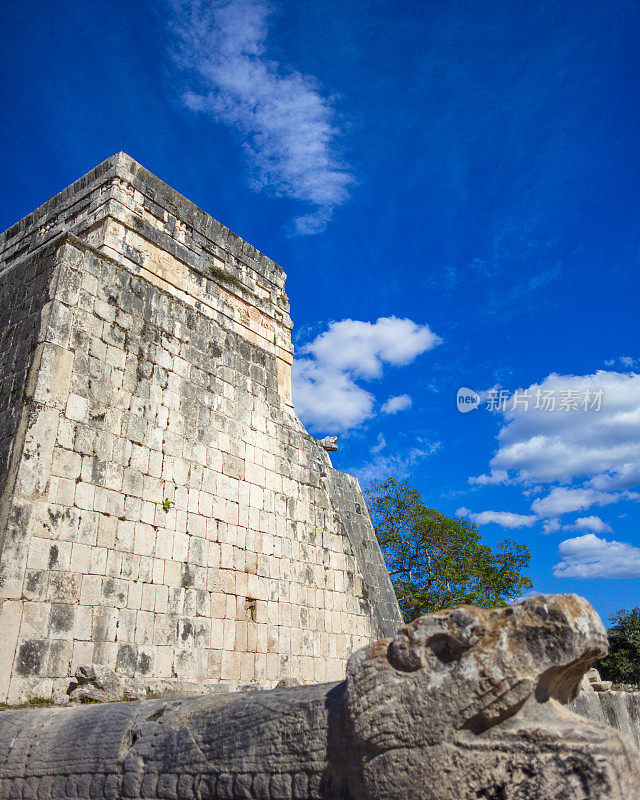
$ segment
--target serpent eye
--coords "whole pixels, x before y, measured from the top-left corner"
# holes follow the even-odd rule
[[[435,635],[427,641],[426,646],[442,663],[449,663],[455,661],[459,661],[464,653],[472,645],[469,641],[458,636],[443,632]]]
[[[406,672],[413,672],[424,666],[426,657],[431,653],[442,663],[449,663],[460,660],[463,654],[472,646],[472,642],[466,637],[461,636],[459,632],[439,631],[423,641],[412,640],[405,635],[399,635],[390,643],[387,652],[387,660],[396,670]]]
[[[406,636],[398,635],[389,645],[387,652],[387,660],[395,670],[406,672],[414,672],[422,667],[423,661],[417,647],[409,641]]]

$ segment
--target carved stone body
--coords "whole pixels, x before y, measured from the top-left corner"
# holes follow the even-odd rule
[[[581,597],[539,596],[518,606],[486,612],[469,606],[428,615],[402,628],[394,639],[384,639],[352,655],[344,683],[182,700],[134,702],[49,710],[7,711],[0,714],[0,797],[42,800],[69,798],[127,798],[301,800],[634,800],[640,799],[640,756],[631,743],[614,730],[575,715],[565,707],[590,664],[606,652],[606,633],[593,609]]]

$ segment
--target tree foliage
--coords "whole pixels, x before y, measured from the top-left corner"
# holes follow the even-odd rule
[[[609,654],[596,665],[603,679],[619,683],[636,684],[640,683],[640,607],[632,610],[620,610],[609,619],[614,625],[608,630],[609,644]]]
[[[464,604],[471,604],[486,608],[503,606],[532,586],[531,581],[520,573],[529,565],[530,553],[527,547],[506,539],[499,543],[495,552],[482,542],[480,533],[475,525],[462,518],[451,519],[423,505],[419,493],[407,483],[390,478],[372,484],[367,493],[367,501],[378,540],[405,620],[409,621],[424,613]]]

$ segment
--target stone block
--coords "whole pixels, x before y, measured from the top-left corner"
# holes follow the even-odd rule
[[[94,505],[95,486],[92,484],[81,482],[76,485],[74,505],[79,509],[84,510],[92,510]]]
[[[80,474],[82,463],[82,459],[80,455],[70,450],[60,447],[55,447],[53,454],[52,473],[71,480],[75,480]]]
[[[27,562],[27,568],[34,570],[42,570],[48,568],[48,553],[49,551],[48,540],[36,537],[32,537],[29,546]]]
[[[58,251],[56,255],[57,265],[57,273],[54,279],[53,293],[57,300],[69,306],[76,306],[79,300],[80,289],[83,284],[83,275],[81,271],[83,260],[83,252],[66,243]]]
[[[74,356],[72,352],[51,343],[46,342],[38,346],[34,358],[34,366],[27,382],[26,389],[27,396],[32,397],[34,401],[63,411],[66,405],[71,383]]]
[[[80,602],[84,605],[89,606],[97,606],[101,603],[102,595],[102,588],[103,578],[99,575],[82,575]]]
[[[73,649],[73,645],[72,641],[62,639],[57,640],[51,640],[47,659],[46,672],[47,676],[51,678],[62,678],[70,674]],[[51,687],[50,693],[54,687]]]
[[[76,542],[72,546],[71,562],[70,566],[73,571],[78,573],[87,574],[91,572],[91,552],[92,548],[88,545]],[[80,483],[79,487],[83,485]]]
[[[33,570],[27,569],[25,573],[24,584],[22,595],[24,599],[36,601],[41,601],[46,598],[48,586],[49,570]]]
[[[50,572],[47,598],[50,602],[73,603],[79,602],[80,594],[82,577],[80,574],[71,572]]]
[[[133,643],[135,641],[136,625],[136,611],[128,608],[124,608],[119,610],[118,614],[117,631],[116,637],[117,641]]]
[[[76,606],[72,604],[58,603],[52,603],[48,617],[48,635],[49,639],[68,639],[75,627],[75,620]]]
[[[62,348],[68,348],[73,321],[73,312],[65,305],[57,299],[53,299],[43,307],[42,314],[42,321],[45,341],[49,342]]]
[[[93,641],[79,641],[75,640],[73,644],[73,651],[71,667],[73,673],[76,669],[84,664],[90,663],[94,649]]]
[[[37,602],[30,602],[24,604],[23,612],[21,616],[21,620],[18,620],[16,630],[19,631],[21,641],[43,639],[47,638],[49,630],[49,619],[51,606],[49,603]]]
[[[57,430],[59,415],[56,410],[41,408],[30,413],[27,424],[22,454],[15,487],[16,494],[26,495],[41,494],[45,492],[50,475],[53,452]]]

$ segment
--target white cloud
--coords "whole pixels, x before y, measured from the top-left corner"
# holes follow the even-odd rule
[[[573,511],[582,511],[594,505],[603,506],[623,500],[638,499],[639,495],[629,490],[640,484],[640,373],[599,370],[593,374],[584,376],[551,374],[543,381],[525,389],[531,398],[528,409],[514,403],[515,393],[511,395],[498,437],[499,449],[491,461],[490,472],[470,479],[471,483],[480,485],[497,484],[521,485],[525,490],[533,486],[556,484],[547,495],[534,500],[531,509],[537,516],[554,518]],[[552,392],[557,401],[569,391],[582,398],[587,391],[593,396],[599,389],[603,392],[600,410],[579,408],[569,411],[535,409],[535,399],[539,392]],[[545,522],[545,533],[557,529],[554,521]],[[631,365],[632,359],[624,357],[619,361],[626,366]],[[517,392],[522,397],[523,389]]]
[[[611,526],[597,515],[581,515],[572,523],[563,525],[560,518],[565,514],[584,511],[595,506],[604,507],[625,500],[639,500],[640,494],[634,490],[640,483],[640,374],[600,370],[591,375],[580,376],[551,374],[543,381],[517,393],[521,399],[526,392],[530,397],[529,408],[514,403],[515,393],[509,399],[498,436],[498,450],[491,461],[489,473],[470,479],[470,483],[480,485],[519,485],[526,496],[537,495],[531,502],[532,515],[514,515],[511,525],[516,528],[519,518],[533,525],[537,519],[542,520],[542,533],[549,534],[562,530],[589,531],[582,536],[565,540],[560,546],[562,561],[554,567],[555,577],[600,577],[640,575],[640,549],[628,544],[600,539],[594,534],[611,533]],[[603,393],[600,409],[562,411],[535,409],[535,400],[539,393],[551,392],[557,401],[569,392],[580,399],[601,389]],[[501,523],[500,517],[504,512],[467,512],[467,516],[478,524],[494,521],[509,526],[508,517]],[[627,368],[634,365],[630,358],[624,357],[618,361]]]
[[[491,474],[484,474],[477,476],[473,476],[469,478],[469,482],[473,485],[506,484],[510,482],[509,476],[506,470],[492,470]]]
[[[554,566],[554,576],[560,578],[572,577],[577,578],[629,578],[640,577],[640,549],[627,543],[600,539],[592,533],[563,541],[559,546],[559,550],[562,560]]]
[[[371,462],[360,467],[350,468],[346,471],[356,476],[364,487],[373,481],[381,480],[390,477],[400,480],[408,478],[413,467],[440,449],[440,442],[420,442],[420,446],[411,449],[408,453],[386,456],[378,455]]]
[[[406,318],[382,317],[373,323],[348,319],[331,323],[328,330],[300,349],[300,354],[312,354],[316,360],[338,371],[347,371],[358,377],[369,378],[379,377],[382,373],[383,364],[405,365],[413,361],[417,356],[441,343],[441,338],[432,332],[428,325],[420,325]]]
[[[296,233],[311,234],[324,230],[334,209],[348,198],[348,187],[354,180],[335,153],[335,140],[338,132],[331,100],[322,95],[315,78],[284,67],[267,55],[267,19],[271,9],[266,0],[167,0],[172,13],[171,27],[177,38],[174,56],[186,79],[188,87],[183,96],[184,105],[192,111],[208,114],[217,121],[232,127],[242,135],[245,152],[252,169],[252,184],[256,190],[266,189],[275,195],[302,201],[312,209],[295,220]]]
[[[523,515],[505,511],[499,511],[487,510],[482,512],[474,513],[465,507],[461,507],[456,512],[456,516],[466,517],[476,525],[496,524],[504,528],[514,529],[524,527],[531,527],[538,521],[538,517],[534,515]]]
[[[507,476],[514,482],[524,483],[539,482],[547,483],[554,482],[567,483],[576,479],[589,479],[595,488],[604,490],[625,489],[640,481],[640,374],[600,370],[592,375],[580,376],[551,374],[543,381],[527,388],[534,398],[537,389],[554,391],[557,397],[565,389],[580,392],[603,389],[602,409],[598,411],[552,411],[534,410],[532,402],[528,410],[519,407],[504,414],[504,423],[498,436],[499,449],[491,462],[491,472],[480,481],[502,483]]]
[[[295,359],[293,367],[293,394],[296,410],[303,422],[315,430],[337,432],[355,427],[373,415],[375,396],[356,383],[356,379],[370,380],[381,376],[385,364],[397,366],[409,364],[419,355],[438,345],[442,340],[425,325],[420,325],[408,319],[383,317],[372,323],[348,319],[331,323],[328,330],[300,349],[300,357]]]
[[[573,524],[563,526],[563,530],[589,531],[596,533],[611,533],[613,529],[598,516],[588,516],[577,518]]]
[[[539,517],[547,517],[560,516],[567,513],[584,510],[594,505],[603,506],[616,502],[622,498],[619,494],[601,492],[588,488],[574,488],[556,487],[546,496],[533,501],[531,508]]]
[[[412,406],[412,400],[410,396],[406,394],[391,397],[385,402],[381,408],[381,412],[385,414],[394,414],[400,411],[408,409]]]
[[[348,373],[330,369],[323,364],[310,359],[295,359],[292,367],[293,398],[297,414],[304,423],[316,431],[331,431],[340,432],[357,426],[373,415],[374,395],[357,385]]]

